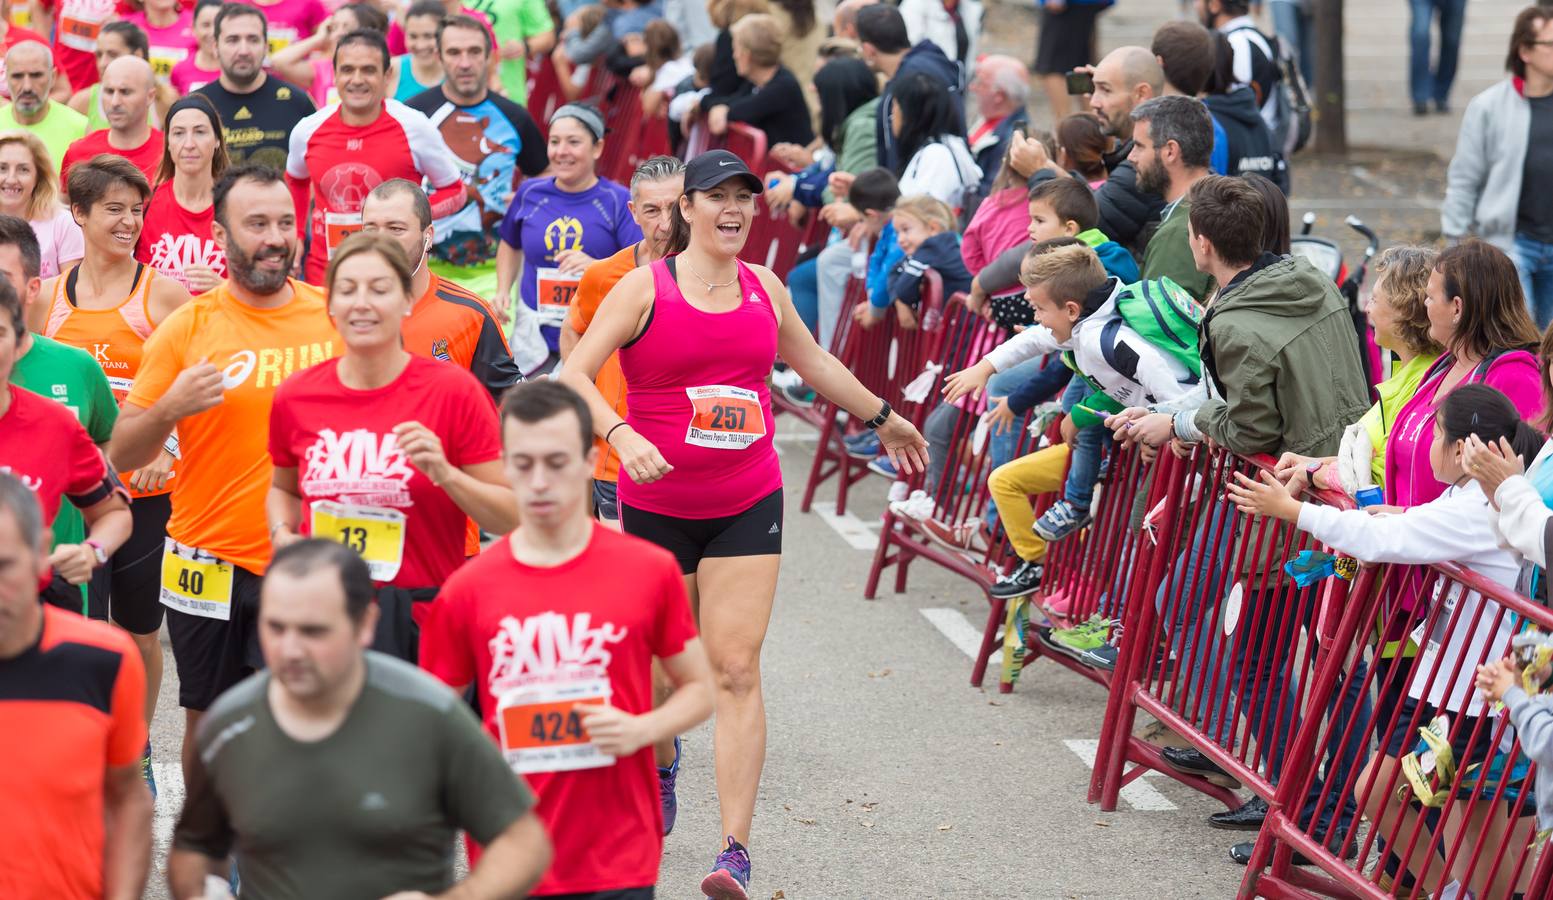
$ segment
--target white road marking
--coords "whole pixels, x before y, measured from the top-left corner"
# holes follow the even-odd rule
[[[837,515],[833,501],[815,501],[810,509],[840,535],[844,541],[856,550],[874,551],[878,544],[878,537],[873,529],[850,512]]]
[[[1141,811],[1175,811],[1178,807],[1144,779],[1156,773],[1149,773],[1134,780],[1119,790],[1119,797],[1130,805],[1133,809]],[[1064,745],[1084,762],[1087,767],[1092,770],[1097,756],[1098,740],[1092,739],[1068,739],[1063,741]]]
[[[975,628],[961,611],[947,608],[926,608],[919,610],[936,628],[968,657],[975,660],[982,641],[982,632]],[[1001,647],[993,653],[988,665],[989,672],[995,673],[1001,666]]]

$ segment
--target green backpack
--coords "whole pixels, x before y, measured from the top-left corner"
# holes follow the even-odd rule
[[[1194,381],[1201,376],[1202,367],[1199,352],[1199,332],[1204,313],[1203,307],[1184,289],[1167,276],[1158,279],[1144,280],[1121,287],[1115,299],[1117,310],[1122,320],[1150,344],[1180,361],[1194,375]],[[1115,340],[1102,337],[1102,348],[1109,363],[1116,364],[1111,358]]]

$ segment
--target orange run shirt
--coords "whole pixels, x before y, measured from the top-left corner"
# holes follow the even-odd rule
[[[103,892],[104,826],[104,781],[107,770],[137,764],[148,736],[143,718],[145,676],[142,661],[127,632],[45,604],[39,643],[16,658],[0,661],[0,734],[8,738],[0,743],[0,842],[6,860],[0,866],[0,898],[100,898]]]
[[[272,551],[266,525],[265,500],[272,476],[267,427],[275,388],[291,373],[341,354],[344,345],[327,314],[323,289],[294,280],[287,280],[295,295],[286,305],[276,309],[256,309],[233,297],[226,283],[199,296],[172,313],[145,343],[139,372],[126,402],[147,409],[162,397],[179,373],[206,358],[224,372],[224,400],[214,408],[179,421],[180,475],[173,481],[172,514],[166,530],[174,540],[200,549],[258,575],[263,573]]]
[[[625,275],[637,267],[635,253],[639,244],[634,244],[585,269],[571,307],[568,323],[579,335],[585,333],[603,299]],[[616,352],[606,360],[595,378],[596,387],[623,419],[627,413],[626,384]],[[612,482],[618,481],[619,457],[604,440],[595,438],[599,453],[594,473],[596,479]]]

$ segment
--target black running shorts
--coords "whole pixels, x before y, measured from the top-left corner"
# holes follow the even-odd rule
[[[639,510],[623,503],[619,504],[621,525],[624,532],[647,540],[671,552],[679,562],[683,574],[694,574],[703,558],[780,555],[782,547],[783,491],[780,487],[743,511],[733,515],[709,519],[687,519]]]
[[[154,634],[161,628],[164,608],[159,599],[162,557],[165,549],[166,525],[171,513],[170,494],[134,498],[130,505],[134,528],[129,540],[113,554],[108,563],[91,582],[89,607],[94,613],[106,609],[108,618],[128,632],[139,635]]]
[[[261,576],[234,566],[230,619],[226,620],[193,615],[171,607],[166,609],[168,630],[180,682],[179,705],[184,708],[200,711],[207,709],[219,695],[264,665],[259,645],[257,629]]]

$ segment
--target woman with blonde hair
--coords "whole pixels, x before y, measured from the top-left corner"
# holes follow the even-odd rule
[[[39,137],[29,131],[12,131],[0,134],[0,213],[27,220],[38,239],[42,258],[39,277],[50,278],[73,265],[84,256],[84,241],[81,228],[59,201],[58,167]]]
[[[713,135],[724,134],[730,122],[742,122],[765,132],[769,146],[787,143],[806,146],[815,139],[805,93],[794,74],[782,64],[782,28],[774,16],[763,14],[744,16],[731,26],[735,67],[743,83],[733,95],[719,95],[716,90],[701,100],[700,107],[707,115],[708,128]]]

